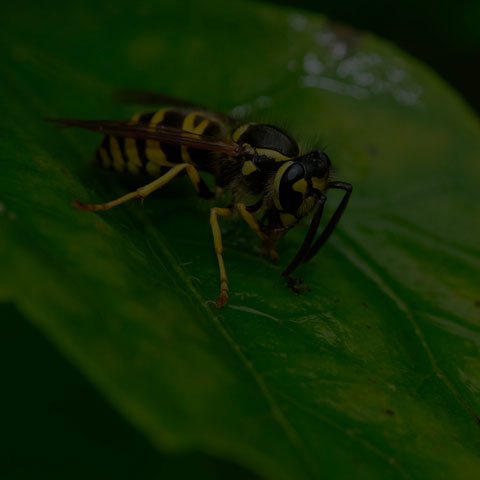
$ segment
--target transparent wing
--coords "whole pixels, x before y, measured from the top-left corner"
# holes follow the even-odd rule
[[[47,120],[62,126],[71,127],[77,127],[102,133],[108,135],[120,137],[156,140],[165,143],[184,146],[226,154],[232,156],[237,156],[241,154],[242,150],[238,144],[228,139],[219,137],[204,135],[188,132],[178,128],[160,125],[153,127],[147,124],[143,123],[128,121],[100,120],[86,120],[59,118],[48,118]]]
[[[114,92],[113,96],[113,100],[118,103],[142,105],[172,106],[192,110],[202,111],[221,119],[225,122],[233,125],[239,122],[224,113],[214,111],[206,107],[194,102],[184,100],[150,91],[137,89],[121,89]]]

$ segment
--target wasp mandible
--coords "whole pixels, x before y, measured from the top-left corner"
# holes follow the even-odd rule
[[[227,276],[222,254],[222,241],[218,218],[230,216],[236,211],[262,241],[263,254],[278,259],[275,242],[307,215],[313,212],[312,220],[302,244],[294,257],[282,273],[288,284],[296,285],[291,275],[300,264],[312,258],[332,234],[346,207],[352,191],[352,184],[331,180],[331,165],[329,157],[318,149],[303,154],[298,144],[286,131],[273,125],[261,123],[242,123],[224,114],[211,111],[195,104],[152,93],[136,91],[122,91],[117,97],[138,104],[161,104],[170,106],[154,112],[135,115],[128,121],[59,119],[48,119],[60,125],[78,127],[103,133],[104,137],[96,152],[96,162],[104,168],[135,175],[146,174],[155,179],[134,191],[108,202],[97,204],[74,202],[76,208],[89,211],[107,210],[135,198],[143,199],[166,184],[181,172],[185,171],[200,197],[210,199],[231,191],[231,201],[227,207],[213,207],[210,211],[210,221],[220,274],[220,292],[216,305],[220,307],[226,304],[229,290]],[[344,196],[321,234],[315,239],[322,215],[328,189],[344,190]],[[202,178],[200,172],[212,173],[216,183],[216,193],[212,192]]]

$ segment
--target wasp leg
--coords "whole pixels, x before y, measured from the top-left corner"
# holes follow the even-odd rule
[[[224,191],[224,188],[217,186],[216,185],[215,198],[219,198],[223,195]]]
[[[81,210],[95,211],[100,210],[107,210],[135,198],[143,199],[150,194],[163,186],[171,180],[182,171],[186,169],[188,173],[194,170],[198,176],[198,173],[192,165],[184,163],[185,164],[180,164],[173,167],[160,177],[149,183],[139,188],[135,191],[129,193],[109,202],[98,204],[87,204],[77,201],[73,202],[74,207]],[[191,175],[195,176],[195,172]]]
[[[287,277],[287,285],[291,286],[296,284],[297,280],[290,279],[290,275],[301,263],[310,250],[313,241],[321,220],[326,199],[326,195],[321,194],[318,208],[314,214],[309,228],[303,242],[294,258],[282,273],[282,276]]]
[[[297,294],[307,293],[311,291],[311,288],[307,285],[305,284],[301,278],[293,277],[290,276],[286,278],[286,286],[292,291]]]
[[[189,164],[190,165],[187,169],[187,173],[191,182],[201,197],[207,199],[211,199],[215,197],[215,193],[211,191],[205,182],[201,177],[197,169],[193,165]]]
[[[213,207],[210,212],[210,220],[214,241],[215,250],[217,257],[219,267],[221,287],[220,288],[220,294],[216,303],[217,307],[220,308],[226,304],[228,297],[228,281],[223,260],[222,253],[223,249],[222,244],[221,232],[219,226],[217,216],[228,216],[232,214],[232,210],[228,208]]]
[[[303,258],[303,262],[310,260],[326,242],[334,230],[343,214],[347,205],[353,189],[353,185],[343,182],[332,182],[328,184],[328,188],[344,190],[344,196],[328,223],[324,230],[319,237],[313,244],[308,252]]]
[[[243,219],[245,220],[250,227],[258,236],[262,241],[262,245],[263,255],[269,255],[273,261],[278,259],[278,254],[275,249],[274,243],[271,238],[261,231],[261,227],[256,219],[247,209],[246,205],[242,203],[237,203],[236,206]]]

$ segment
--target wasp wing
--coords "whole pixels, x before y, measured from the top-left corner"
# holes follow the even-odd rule
[[[231,125],[235,125],[239,122],[226,114],[215,111],[197,103],[145,90],[135,89],[121,89],[114,92],[112,99],[116,102],[126,104],[149,105],[172,106],[184,109],[202,111],[214,116]]]
[[[115,91],[112,98],[116,102],[129,104],[148,105],[176,106],[184,108],[190,108],[203,110],[207,110],[206,108],[196,103],[153,92],[139,89],[121,89]]]
[[[77,127],[89,130],[100,132],[106,135],[121,137],[149,140],[155,140],[165,143],[184,146],[226,154],[230,156],[237,156],[241,154],[242,150],[238,144],[226,138],[198,134],[173,127],[161,125],[152,126],[144,123],[128,121],[102,120],[83,120],[59,118],[48,118],[47,120],[60,125],[68,127]]]

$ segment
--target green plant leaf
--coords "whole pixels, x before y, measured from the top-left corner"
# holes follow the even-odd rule
[[[480,370],[479,217],[478,194],[480,131],[477,119],[445,84],[426,68],[380,40],[333,25],[321,17],[258,4],[232,3],[227,10],[219,2],[160,5],[152,1],[107,6],[90,1],[79,6],[64,2],[43,7],[15,4],[4,10],[1,34],[6,53],[1,79],[4,98],[1,124],[0,241],[2,273],[0,299],[11,302],[59,348],[112,404],[162,452],[200,452],[234,462],[266,478],[475,478],[480,468]],[[140,205],[132,203],[98,215],[72,210],[70,200],[97,201],[114,198],[133,186],[88,166],[99,137],[87,132],[54,129],[43,117],[128,118],[134,109],[110,103],[111,92],[120,87],[144,88],[203,103],[214,109],[250,116],[289,128],[306,147],[324,146],[336,167],[338,179],[354,183],[355,191],[339,229],[314,260],[298,271],[313,291],[298,296],[286,289],[279,273],[296,251],[306,231],[299,226],[280,243],[278,264],[262,259],[255,235],[240,221],[223,221],[225,256],[231,288],[230,304],[219,312],[212,304],[218,293],[218,275],[208,218],[210,203],[197,199],[186,179],[178,179]],[[332,192],[329,196],[330,213],[341,197]]]
[[[256,478],[237,466],[196,452],[172,454],[159,453],[147,439],[125,422],[109,405],[86,379],[33,327],[22,316],[14,306],[3,302],[0,306],[0,369],[2,381],[2,412],[0,416],[4,441],[2,448],[2,477],[11,480],[36,477],[40,473],[44,478],[57,479],[113,478],[122,479],[157,477],[162,478],[196,478],[208,480],[229,478],[242,480]]]

